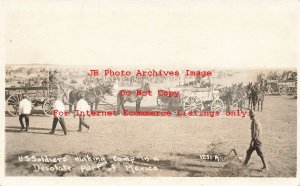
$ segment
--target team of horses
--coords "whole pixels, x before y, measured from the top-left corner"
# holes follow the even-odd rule
[[[121,95],[121,91],[118,92],[117,97],[117,115],[119,115],[122,107],[123,111],[125,110],[125,106],[124,106],[126,102],[130,102],[131,103],[135,102],[136,104],[136,111],[137,113],[140,109],[140,105],[142,100],[144,96],[140,94],[138,94],[138,91],[146,92],[146,91],[150,90],[150,84],[147,82],[143,82],[140,88],[139,89],[129,90],[124,90],[122,91],[127,92],[127,95]]]
[[[245,107],[246,107],[246,102],[248,99],[248,108],[255,110],[256,110],[256,107],[259,112],[259,110],[263,111],[263,105],[265,94],[264,88],[260,87],[258,83],[253,83],[251,82],[247,84],[249,85],[243,86],[243,83],[237,84],[233,84],[229,87],[225,87],[219,90],[220,92],[220,98],[224,103],[226,107],[226,111],[230,111],[230,107],[236,107],[241,110]]]
[[[248,93],[248,106],[255,111],[257,104],[257,109],[263,111],[263,104],[265,95],[265,91],[263,87],[258,86],[258,84],[249,83],[246,88]]]
[[[105,100],[105,96],[108,95],[113,96],[113,85],[110,83],[106,82],[100,84],[95,87],[91,87],[84,90],[75,89],[75,88],[69,90],[64,92],[63,99],[64,102],[69,105],[69,111],[70,113],[75,111],[76,109],[76,105],[79,100],[81,95],[84,95],[84,99],[87,101],[90,106],[90,111],[93,111],[94,105],[96,110],[98,109],[98,105],[101,101]],[[143,82],[140,88],[132,90],[122,90],[131,94],[129,95],[121,95],[121,90],[118,91],[117,96],[117,113],[119,116],[121,109],[125,110],[125,103],[128,102],[133,103],[131,102],[136,102],[136,111],[139,111],[141,102],[144,96],[137,94],[137,91],[146,91],[150,90],[150,84],[147,82]],[[74,106],[74,111],[73,109]]]
[[[105,100],[105,95],[111,95],[112,97],[113,93],[112,94],[113,85],[110,83],[102,83],[95,87],[88,88],[85,90],[71,89],[73,90],[68,91],[68,98],[69,112],[72,112],[73,105],[74,107],[74,112],[76,109],[76,105],[80,98],[80,95],[84,95],[85,100],[87,101],[91,108],[91,112],[93,109],[94,104],[95,106],[95,110],[97,110],[98,104],[103,100]]]
[[[241,84],[232,84],[232,86],[219,89],[220,93],[220,98],[223,102],[226,107],[226,111],[230,111],[230,107],[236,107],[241,110],[246,106],[246,101],[248,101],[248,108],[255,110],[259,110],[263,111],[263,105],[265,93],[258,83],[248,83],[245,87],[242,82]],[[95,105],[95,110],[97,110],[99,103],[104,100],[106,95],[113,96],[113,84],[106,82],[100,84],[95,87],[83,90],[79,90],[74,88],[64,93],[64,99],[69,99],[67,100],[63,101],[69,105],[69,112],[72,112],[74,106],[74,112],[76,109],[76,104],[79,100],[82,93],[86,101],[89,103],[91,111],[92,111]],[[150,84],[147,82],[143,82],[139,88],[132,90],[122,90],[130,93],[126,95],[121,95],[121,89],[117,94],[117,103],[116,107],[118,116],[121,113],[121,109],[125,111],[125,103],[128,102],[132,103],[135,102],[136,104],[136,111],[138,112],[140,109],[141,102],[144,96],[137,94],[137,90],[142,91],[146,91],[150,90]]]

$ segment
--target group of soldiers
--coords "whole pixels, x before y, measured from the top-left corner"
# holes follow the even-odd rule
[[[25,94],[23,95],[22,96],[22,100],[20,101],[19,108],[19,121],[21,125],[21,131],[25,131],[27,132],[29,128],[29,118],[32,108],[32,104],[29,99],[29,97]],[[50,134],[54,134],[58,122],[59,122],[65,135],[67,135],[67,131],[66,124],[64,119],[64,115],[55,114],[53,115],[52,130],[48,133]],[[86,113],[90,108],[88,104],[84,98],[85,98],[84,94],[79,95],[80,99],[76,105],[76,109],[77,109],[79,113]],[[64,113],[64,104],[61,100],[61,98],[57,95],[55,95],[54,98],[55,100],[53,106],[53,110],[55,110],[59,113]],[[85,121],[85,117],[84,114],[80,114],[82,115],[79,115],[79,127],[78,131],[81,132],[82,128],[82,126],[86,127],[89,131],[90,127]],[[25,118],[25,122],[26,126],[24,126],[23,118]]]
[[[264,156],[262,150],[262,145],[261,134],[262,130],[260,122],[255,118],[255,112],[250,109],[249,114],[251,122],[251,140],[250,145],[247,151],[245,160],[243,164],[246,167],[253,151],[256,151],[258,155],[261,159],[263,165],[262,170],[269,170]],[[27,95],[23,95],[23,98],[20,103],[19,112],[19,119],[21,126],[21,131],[28,131],[29,125],[29,114],[30,116],[32,106]],[[65,135],[67,135],[67,130],[65,122],[63,116],[58,115],[54,115],[52,126],[52,130],[48,134],[54,134],[58,121],[62,128]],[[77,103],[76,108],[81,112],[85,112],[89,110],[89,106],[87,102],[86,102],[84,98],[84,94],[80,94],[80,99]],[[60,100],[58,96],[55,96],[54,109],[60,112],[64,113],[64,103]],[[90,126],[84,122],[84,115],[79,115],[79,127],[78,131],[82,131],[82,125],[89,130]],[[25,118],[26,128],[24,126],[23,122],[23,118]]]

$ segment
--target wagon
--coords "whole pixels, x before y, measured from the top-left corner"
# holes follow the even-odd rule
[[[297,82],[295,81],[280,81],[279,83],[278,81],[279,93],[279,94],[283,96],[288,95],[297,95]]]
[[[283,81],[273,80],[269,80],[267,83],[266,88],[266,92],[264,93],[269,94],[276,95],[278,94],[282,96],[291,95],[296,94],[297,86],[297,82],[295,81]]]
[[[288,95],[296,95],[297,93],[297,72],[289,71],[285,72],[279,78],[274,80],[272,78],[271,80],[267,80],[266,85],[266,94],[279,94],[283,96]]]
[[[29,98],[32,104],[33,109],[36,109],[37,107],[41,107],[45,116],[50,116],[52,112],[52,107],[54,99],[54,95],[59,95],[63,93],[56,87],[57,86],[45,84],[41,86],[23,86],[13,87],[15,86],[5,88],[6,110],[10,116],[17,116],[18,114],[19,108],[19,104],[22,98],[23,93],[24,94],[28,95]]]
[[[220,98],[219,91],[214,89],[214,87],[211,82],[209,77],[206,77],[202,84],[196,81],[190,83],[186,83],[182,85],[179,85],[173,88],[169,88],[170,91],[179,91],[179,97],[175,98],[173,97],[161,96],[157,96],[157,106],[161,109],[170,109],[171,104],[174,103],[174,99],[176,99],[176,107],[187,113],[194,113],[196,114],[186,115],[189,117],[198,117],[200,112],[206,110],[217,112],[221,115],[225,109],[224,103]]]
[[[279,93],[279,91],[278,80],[267,80],[265,91],[266,94],[271,95],[269,94],[275,95]]]

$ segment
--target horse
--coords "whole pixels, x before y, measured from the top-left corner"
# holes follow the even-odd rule
[[[241,83],[237,85],[235,84],[233,84],[232,89],[232,91],[231,91],[233,95],[232,94],[232,98],[235,106],[235,103],[237,103],[238,110],[239,108],[241,111],[245,103],[244,98],[245,98],[245,94],[244,90],[243,83]]]
[[[121,108],[122,106],[123,111],[125,110],[125,106],[124,105],[127,101],[131,103],[136,102],[136,111],[137,113],[140,109],[140,105],[143,98],[143,95],[138,95],[137,92],[140,91],[144,92],[145,91],[149,91],[150,89],[150,84],[148,82],[144,82],[141,87],[141,88],[134,90],[120,90],[117,95],[117,115],[120,115]],[[127,92],[131,95],[121,95],[121,91]]]
[[[258,104],[258,112],[261,107],[261,111],[263,111],[263,105],[265,93],[264,90],[262,90],[258,88],[256,88],[257,84],[253,85],[252,86],[252,82],[249,90],[250,90],[249,100],[250,98],[252,103],[250,106],[251,110],[253,108],[254,112],[255,110],[256,104]]]
[[[230,112],[230,110],[231,104],[233,100],[233,96],[232,96],[233,94],[232,89],[228,87],[226,87],[220,90],[220,98],[224,103],[226,106],[226,112]]]
[[[257,91],[258,97],[258,103],[257,101],[258,105],[258,112],[259,110],[259,105],[261,107],[261,111],[263,111],[263,105],[265,93],[263,90],[259,90]]]
[[[252,82],[250,83],[249,81],[249,84],[245,87],[246,91],[246,96],[248,100],[248,107],[252,109],[252,97],[251,92],[252,86]]]
[[[98,104],[101,100],[101,99],[105,99],[104,96],[105,95],[107,94],[112,96],[113,95],[112,90],[113,85],[109,83],[105,83],[100,85],[99,85],[94,88],[92,88],[85,90],[80,90],[74,89],[69,92],[69,111],[71,114],[73,105],[74,105],[74,110],[76,110],[76,105],[79,99],[80,99],[80,95],[82,94],[85,96],[85,100],[88,102],[91,107],[91,111],[93,110],[93,106],[95,103],[95,110],[97,110]]]

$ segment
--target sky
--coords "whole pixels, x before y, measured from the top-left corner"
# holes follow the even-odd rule
[[[83,4],[73,9],[54,8],[50,6],[43,6],[41,10],[36,7],[29,9],[22,7],[18,9],[12,9],[8,3],[5,21],[5,43],[6,64],[40,64],[73,65],[126,66],[144,67],[161,66],[172,68],[187,67],[217,68],[221,67],[230,68],[268,68],[297,67],[297,11],[288,2],[280,5],[275,3],[263,4],[247,1],[243,4],[230,4],[236,6],[227,6],[221,3],[202,3],[207,1],[178,1],[172,6],[156,3],[136,3],[138,1],[128,1],[133,3],[115,6],[109,4],[96,4],[94,8],[89,4]],[[65,8],[68,5],[62,4]]]

